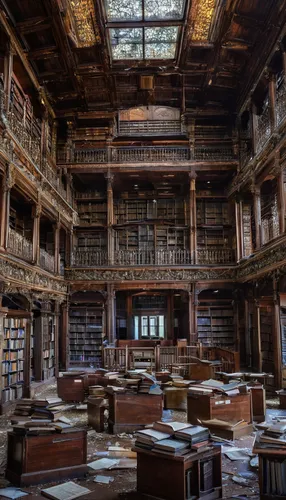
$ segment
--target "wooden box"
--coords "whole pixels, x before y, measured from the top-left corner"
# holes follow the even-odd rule
[[[8,432],[8,453],[6,474],[6,478],[14,484],[21,486],[25,486],[53,481],[60,481],[64,479],[83,476],[87,471],[86,458],[87,460],[87,438],[85,430],[73,429],[75,430],[63,433],[52,433],[47,435],[33,436],[20,435],[13,432]]]
[[[187,400],[188,388],[168,387],[167,386],[164,390],[164,409],[181,410],[187,410]]]
[[[132,432],[156,421],[161,420],[163,407],[163,395],[137,394],[114,392],[113,394],[109,394],[109,418],[108,422],[109,432],[113,433],[128,432]]]
[[[188,421],[192,424],[197,424],[197,419],[202,420],[206,420],[217,419],[229,422],[236,422],[240,420],[244,420],[249,423],[252,422],[251,396],[248,392],[247,394],[242,394],[231,396],[220,395],[218,396],[213,396],[188,394]]]
[[[211,449],[201,453],[197,452],[175,457],[170,457],[147,450],[136,448],[137,456],[137,491],[144,497],[153,497],[164,500],[187,500],[191,498],[210,500],[222,498],[221,452],[219,447],[211,447]],[[213,487],[207,491],[204,491],[201,471],[203,464],[211,461],[213,462],[212,471],[212,477]],[[188,471],[190,471],[191,481],[191,496],[187,492],[187,479]]]
[[[104,398],[98,397],[92,397],[92,396],[88,398],[87,402],[88,420],[88,424],[98,432],[104,432],[104,411],[108,406],[108,402]]]
[[[70,375],[57,378],[57,392],[59,397],[63,399],[63,401],[70,402],[80,402],[84,401],[85,397],[85,376],[75,376]]]

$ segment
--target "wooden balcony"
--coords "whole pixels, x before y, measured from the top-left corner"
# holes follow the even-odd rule
[[[213,162],[224,161],[232,161],[236,159],[233,150],[231,146],[213,147],[206,147],[198,145],[193,151],[187,147],[180,146],[170,147],[157,146],[155,147],[119,147],[88,149],[83,148],[79,149],[72,149],[68,151],[59,151],[58,156],[58,162],[61,164],[65,163],[78,164],[98,164],[109,163],[113,164],[130,163],[162,163],[171,162],[173,163],[191,161],[209,161]]]
[[[271,134],[271,130],[270,115],[269,106],[267,106],[264,110],[262,114],[258,116],[257,121],[257,153],[259,153],[263,149],[265,144],[268,140],[269,139]]]
[[[189,250],[178,249],[174,250],[163,250],[118,250],[114,252],[114,256],[113,265],[124,267],[137,266],[180,266],[193,265]],[[107,251],[99,250],[81,249],[73,252],[72,261],[72,267],[98,267],[108,265]],[[235,251],[228,249],[199,249],[197,252],[197,264],[206,265],[218,264],[227,265],[235,263]]]
[[[8,241],[8,252],[21,258],[29,262],[32,262],[33,250],[32,242],[28,240],[23,236],[11,228],[9,228]]]
[[[278,127],[281,124],[284,119],[286,115],[286,83],[284,80],[283,82],[277,90],[276,93],[276,104],[275,108],[276,114],[276,123]]]
[[[43,249],[41,247],[40,252],[40,267],[43,269],[52,273],[54,273],[55,269],[55,261],[54,256],[50,254]]]
[[[223,249],[217,248],[209,249],[206,248],[202,249],[197,249],[197,263],[202,265],[225,264],[235,264],[235,254],[234,250],[230,249]]]

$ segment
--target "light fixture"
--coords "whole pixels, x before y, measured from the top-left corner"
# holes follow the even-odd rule
[[[153,199],[153,203],[157,203],[157,200]]]
[[[219,293],[219,290],[214,290],[213,293]]]
[[[207,184],[210,184],[210,181],[207,181]]]

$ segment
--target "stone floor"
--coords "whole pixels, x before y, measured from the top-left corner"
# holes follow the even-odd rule
[[[91,490],[90,494],[80,497],[83,500],[113,500],[118,499],[125,500],[138,500],[142,497],[136,493],[136,469],[100,471],[83,479],[75,481]],[[249,461],[231,461],[222,453],[223,499],[239,498],[241,499],[250,498],[253,500],[259,499],[258,476],[258,469],[251,467]],[[96,433],[87,427],[87,411],[71,410],[65,414],[69,418],[75,423],[89,430],[88,437],[88,462],[96,459],[95,454],[98,451],[102,451],[107,450],[107,447],[115,444],[127,448],[133,445],[134,441],[133,435],[128,434],[111,435],[107,433]],[[6,456],[6,436],[7,430],[10,426],[9,415],[0,416],[0,488],[4,486],[8,486],[7,482],[4,478],[5,474]],[[30,492],[28,496],[22,497],[28,500],[44,498],[41,494],[41,489],[48,486],[41,484],[33,487],[23,488],[25,491]],[[252,434],[235,441],[234,446],[241,448],[246,448],[251,452],[254,439],[254,432]],[[115,480],[108,485],[100,485],[93,482],[94,476],[96,474],[112,476]],[[277,408],[278,401],[273,399],[267,402],[269,408],[267,411],[269,416],[279,412]],[[50,395],[56,395],[56,385],[50,385],[37,397],[42,397]],[[172,412],[173,420],[186,422],[186,412],[182,411],[180,412]],[[248,485],[242,485],[238,484],[233,481],[233,477],[245,477],[245,473],[253,473],[247,475]],[[0,499],[4,499],[0,490]],[[49,483],[50,486],[58,483]]]

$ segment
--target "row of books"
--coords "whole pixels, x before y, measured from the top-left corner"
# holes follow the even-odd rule
[[[12,339],[23,339],[25,335],[25,330],[20,328],[19,329],[15,328],[17,329],[5,329],[4,332],[4,339],[7,340],[11,338]]]
[[[25,328],[27,321],[27,319],[25,318],[5,318],[4,323],[4,327],[7,328]]]
[[[25,358],[24,357],[24,350],[22,349],[17,350],[19,351],[4,351],[3,356],[3,361],[12,361]]]
[[[181,422],[164,422],[158,421],[153,424],[152,428],[147,428],[136,433],[135,447],[141,448],[154,451],[153,452],[170,456],[180,456],[186,454],[186,453],[204,451],[210,447],[210,434],[207,428],[197,425],[186,424]]]
[[[19,349],[24,348],[24,338],[20,339],[10,339],[4,340],[3,347],[5,349]]]
[[[23,394],[23,385],[21,384],[15,384],[17,385],[11,387],[5,388],[2,392],[2,403],[7,403],[5,402],[13,401],[17,399],[21,399]]]
[[[3,380],[3,386],[6,388],[12,385],[16,384],[20,382],[23,382],[23,371],[18,371],[14,373],[3,374],[2,376]]]
[[[2,364],[2,374],[6,374],[10,373],[14,371],[21,371],[23,370],[24,362],[23,360],[14,360],[12,361],[3,361]]]
[[[286,460],[281,461],[277,459],[276,460],[263,457],[262,461],[263,473],[263,487],[264,493],[271,495],[277,495],[285,497],[286,487]]]

